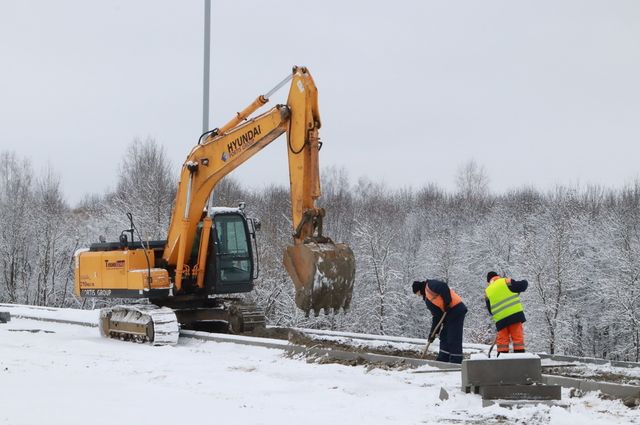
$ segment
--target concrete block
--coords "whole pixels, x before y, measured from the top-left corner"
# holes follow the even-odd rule
[[[506,400],[561,400],[561,386],[557,385],[491,385],[480,387],[480,394],[484,400],[490,400],[501,399]]]
[[[461,376],[463,388],[475,386],[497,385],[510,384],[521,384],[523,385],[542,382],[541,361],[539,357],[529,354],[521,356],[513,355],[496,358],[473,358],[462,362]]]
[[[0,312],[0,323],[6,323],[10,321],[11,317],[9,312]]]

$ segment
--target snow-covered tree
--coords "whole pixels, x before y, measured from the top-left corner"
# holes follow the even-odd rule
[[[13,152],[0,152],[0,224],[0,275],[2,291],[0,297],[6,301],[29,303],[29,290],[32,265],[31,256],[34,250],[32,219],[34,212],[34,208],[32,191],[33,173],[30,162],[25,159],[19,159]]]
[[[137,226],[144,238],[155,239],[165,239],[172,207],[174,201],[177,184],[176,173],[173,169],[165,153],[164,148],[152,139],[148,138],[144,140],[136,139],[129,146],[121,162],[116,190],[111,200],[114,210],[110,219],[119,225],[114,225],[113,235],[117,236],[122,228],[127,227],[126,213],[132,213]]]

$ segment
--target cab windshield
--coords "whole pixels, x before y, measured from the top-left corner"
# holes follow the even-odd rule
[[[251,257],[249,250],[248,237],[245,222],[242,216],[233,214],[217,215],[214,217],[217,246],[217,255],[219,278],[222,281],[229,281],[236,282],[245,281],[250,281],[252,272]]]

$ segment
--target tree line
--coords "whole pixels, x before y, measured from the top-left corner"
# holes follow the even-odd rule
[[[289,188],[277,185],[258,189],[247,188],[231,178],[224,179],[213,192],[215,205],[235,206],[241,201],[246,202],[248,215],[259,218],[263,224],[257,238],[261,272],[254,291],[245,297],[266,309],[268,324],[309,327],[425,338],[430,325],[429,312],[409,288],[412,281],[435,277],[446,281],[460,294],[469,308],[465,326],[465,342],[491,343],[496,333],[484,303],[485,275],[489,271],[529,281],[529,289],[521,295],[527,316],[525,334],[527,350],[640,362],[640,180],[619,188],[560,186],[544,192],[528,186],[500,194],[492,193],[483,167],[472,161],[457,169],[455,191],[447,191],[432,182],[417,188],[391,188],[367,177],[352,181],[345,168],[323,168],[320,206],[326,208],[325,233],[335,241],[351,245],[358,265],[351,309],[346,314],[307,316],[294,306],[293,287],[281,263],[283,250],[291,241]],[[29,161],[10,152],[0,153],[0,302],[95,309],[109,301],[76,298],[73,292],[73,252],[103,237],[113,241],[128,224],[126,213],[131,212],[144,238],[165,239],[179,173],[155,140],[134,140],[121,161],[115,188],[107,193],[88,195],[73,208],[66,202],[59,177],[51,167],[36,176]]]

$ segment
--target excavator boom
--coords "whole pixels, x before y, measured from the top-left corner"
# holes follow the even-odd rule
[[[175,288],[180,292],[183,274],[189,271],[185,268],[187,252],[192,245],[200,215],[212,190],[220,180],[282,134],[287,132],[287,144],[292,208],[293,244],[285,250],[283,263],[296,288],[296,304],[306,312],[312,311],[347,309],[350,303],[355,277],[355,261],[352,250],[344,244],[336,244],[322,233],[322,222],[325,212],[314,204],[321,194],[318,155],[320,144],[318,131],[321,125],[316,86],[308,70],[303,67],[294,67],[292,74],[266,95],[262,95],[225,125],[207,135],[189,154],[183,167],[163,258],[171,266],[175,266]],[[272,93],[290,80],[291,84],[286,105],[277,105],[268,111],[253,118],[249,118],[257,109],[267,103]]]

